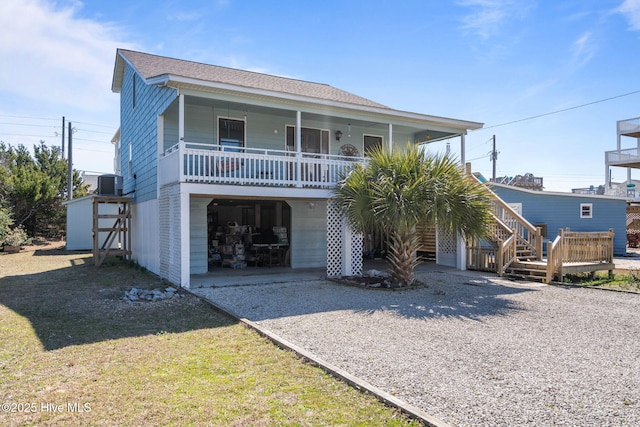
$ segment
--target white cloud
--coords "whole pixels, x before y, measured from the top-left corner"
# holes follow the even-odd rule
[[[462,20],[464,29],[469,30],[477,34],[484,39],[488,39],[495,31],[497,27],[507,16],[507,3],[499,0],[465,0],[458,3],[458,5],[474,9],[473,13],[466,15]]]
[[[167,16],[167,20],[170,21],[178,21],[182,22],[189,21],[194,21],[199,20],[203,16],[201,13],[197,12],[179,12],[177,13],[173,13]]]
[[[111,172],[113,168],[113,147],[109,141],[119,126],[119,97],[110,90],[117,47],[135,48],[132,44],[119,42],[119,34],[126,36],[123,31],[112,24],[81,18],[82,3],[76,0],[1,0],[0,5],[0,114],[5,122],[0,128],[0,140],[15,146],[19,144],[30,147],[44,139],[48,145],[60,145],[60,120],[63,115],[74,124],[74,167],[80,170]]]
[[[40,103],[54,103],[63,106],[79,106],[91,110],[102,110],[114,101],[110,88],[116,47],[128,47],[116,39],[118,29],[113,25],[80,18],[78,12],[82,5],[79,1],[63,6],[44,0],[5,0],[0,3],[0,60],[4,65],[0,70],[0,93]]]
[[[640,31],[640,0],[626,0],[618,7],[617,11],[625,15],[629,21],[630,29],[637,31]]]
[[[504,30],[504,27],[526,16],[529,11],[536,6],[535,2],[515,0],[459,0],[456,5],[471,9],[471,13],[465,15],[462,19],[463,24],[462,28],[475,34],[486,40]]]
[[[592,58],[595,53],[596,48],[592,33],[588,31],[583,34],[574,42],[573,47],[573,57],[575,61],[581,65],[585,64]]]

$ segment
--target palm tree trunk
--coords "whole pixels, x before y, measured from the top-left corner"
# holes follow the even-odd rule
[[[389,254],[388,259],[391,265],[392,275],[393,280],[402,286],[409,286],[415,284],[415,268],[421,262],[416,254],[420,246],[420,241],[417,232],[411,230],[403,232],[392,232],[389,238]]]

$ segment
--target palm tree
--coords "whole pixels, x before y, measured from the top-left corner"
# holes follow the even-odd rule
[[[386,237],[389,248],[388,259],[391,269],[392,280],[401,286],[408,286],[415,283],[414,269],[421,261],[416,255],[420,245],[420,238],[416,226],[423,224],[437,224],[439,228],[460,234],[464,237],[481,237],[485,235],[490,216],[489,196],[484,186],[466,176],[460,164],[448,156],[426,154],[417,146],[409,143],[406,150],[389,150],[381,148],[370,150],[367,164],[357,164],[343,176],[333,191],[334,200],[352,228],[363,235],[379,230]]]

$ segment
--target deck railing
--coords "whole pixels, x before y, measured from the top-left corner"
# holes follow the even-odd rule
[[[547,257],[547,284],[557,275],[561,280],[564,275],[563,271],[563,267],[570,264],[613,264],[613,249],[614,233],[613,228],[606,232],[573,232],[568,228],[564,229],[560,229],[556,238],[553,242],[548,242]]]
[[[636,161],[640,160],[640,149],[636,147],[634,148],[607,151],[605,152],[606,160],[607,164],[637,162]]]
[[[160,184],[177,181],[186,182],[266,186],[281,186],[327,188],[335,186],[341,174],[346,172],[357,162],[364,162],[364,158],[312,153],[244,147],[232,147],[216,145],[191,143],[175,144],[160,156],[162,173],[166,175]]]
[[[491,240],[490,242],[483,239],[475,239],[469,242],[468,247],[468,268],[483,271],[490,271],[502,276],[506,270],[516,259],[516,244],[517,240],[513,231],[503,222],[499,219],[494,217],[494,221],[489,225]]]
[[[631,133],[640,132],[640,117],[638,118],[629,119],[625,120],[621,120],[617,122],[617,128],[618,134],[622,135],[624,134]]]
[[[494,220],[489,229],[490,238],[492,243],[479,241],[471,242],[468,247],[468,267],[474,269],[492,271],[502,275],[511,264],[517,260],[517,248],[526,251],[538,260],[542,259],[543,240],[540,229],[531,224],[493,192],[487,189],[490,193]],[[473,175],[469,176],[477,180]]]

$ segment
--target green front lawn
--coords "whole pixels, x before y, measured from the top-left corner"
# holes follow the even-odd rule
[[[331,377],[318,368],[305,363],[293,353],[283,350],[192,296],[151,303],[129,303],[121,300],[124,291],[133,287],[156,288],[169,286],[153,276],[120,262],[94,269],[90,253],[71,253],[55,249],[30,251],[0,257],[0,425],[143,426],[147,425],[210,426],[332,425],[393,426],[418,425],[393,409]]]

